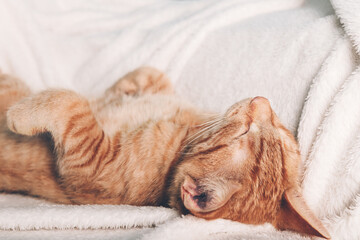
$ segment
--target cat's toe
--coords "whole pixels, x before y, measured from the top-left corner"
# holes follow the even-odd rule
[[[144,66],[146,67],[141,67],[127,74],[115,83],[107,92],[121,96],[125,95],[132,96],[140,96],[146,94],[155,94],[159,93],[164,94],[173,94],[173,89],[172,85],[170,81],[164,73],[154,68]]]
[[[21,104],[15,104],[14,106],[10,107],[6,114],[7,121],[7,125],[10,130],[16,133],[24,135],[28,135],[30,136],[36,134],[34,130],[29,126],[29,122],[27,118],[29,118],[26,113],[24,115],[24,111],[22,108]]]
[[[17,129],[16,124],[17,126],[15,119],[14,120],[14,115],[16,115],[14,109],[10,108],[7,112],[6,114],[7,120],[7,125],[10,130],[16,133],[17,133]]]

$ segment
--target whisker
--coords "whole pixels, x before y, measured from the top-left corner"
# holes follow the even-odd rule
[[[205,128],[210,127],[219,123],[223,121],[223,118],[222,117],[218,117],[218,118],[208,121],[202,124],[200,124],[194,127],[198,127],[202,128],[201,127]],[[204,129],[200,130],[201,131]]]
[[[214,128],[219,125],[222,121],[223,120],[217,120],[219,121],[215,121],[210,124],[205,126],[199,131],[190,137],[190,139],[199,136],[197,135],[202,135],[203,133],[208,131]]]
[[[214,126],[218,125],[217,121],[216,123],[214,123],[210,125],[205,127],[199,131],[195,133],[195,134],[191,136],[187,139],[187,143],[189,143],[193,141],[193,139],[198,138],[198,137],[203,135],[205,133],[214,128]]]
[[[208,121],[204,123],[197,126],[198,127],[201,129],[186,139],[185,142],[184,146],[181,149],[182,152],[186,147],[192,147],[192,144],[200,138],[202,137],[206,134],[213,131],[213,130],[217,128],[222,124],[224,119],[222,116],[219,116],[214,119]]]
[[[198,125],[195,126],[198,127],[199,127],[208,125],[218,121],[222,120],[222,117],[217,117],[215,118],[210,120]]]

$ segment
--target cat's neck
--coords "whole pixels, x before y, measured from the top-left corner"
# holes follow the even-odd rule
[[[177,167],[181,164],[186,156],[190,150],[197,142],[202,140],[202,136],[194,141],[192,141],[194,136],[196,136],[203,128],[198,126],[200,126],[208,121],[208,118],[203,119],[203,118],[199,119],[195,124],[188,125],[185,127],[183,127],[184,133],[183,137],[180,143],[177,147],[177,151],[173,158],[169,159],[168,169],[164,177],[165,181],[163,193],[160,205],[164,206],[169,207],[169,189],[173,183],[173,179],[176,172]]]

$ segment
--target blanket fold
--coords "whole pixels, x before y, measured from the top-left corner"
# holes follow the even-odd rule
[[[44,201],[36,201],[28,200],[27,197],[22,197],[11,195],[3,195],[1,197],[3,204],[0,205],[0,229],[5,230],[27,230],[50,229],[110,229],[123,228],[146,227],[154,227],[179,216],[175,210],[161,207],[141,207],[122,205],[87,205],[73,206],[54,204],[50,204]],[[11,202],[11,204],[6,204],[6,202]]]

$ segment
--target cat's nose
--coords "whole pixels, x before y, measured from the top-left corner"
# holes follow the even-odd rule
[[[257,96],[250,101],[250,107],[252,114],[252,118],[253,116],[254,120],[262,121],[266,121],[270,119],[272,114],[272,111],[269,100],[263,97],[259,96]]]

